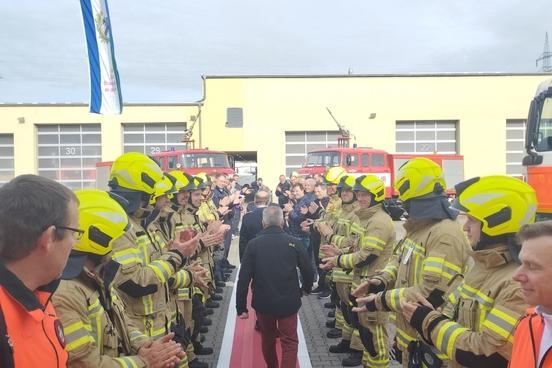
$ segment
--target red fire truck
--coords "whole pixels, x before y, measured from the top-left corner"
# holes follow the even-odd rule
[[[155,153],[149,156],[157,162],[164,172],[168,172],[174,170],[182,170],[192,175],[204,172],[210,175],[214,175],[219,173],[228,174],[234,174],[234,170],[231,165],[228,156],[225,152],[202,149],[187,149],[183,150],[166,151]],[[111,169],[112,161],[107,162],[101,162],[96,164],[96,175],[97,187],[106,189]]]
[[[336,148],[329,148],[312,151],[308,153],[304,166],[297,171],[301,175],[311,175],[324,173],[328,167],[335,166],[341,166],[353,175],[358,176],[366,174],[370,174],[378,176],[385,182],[387,189],[386,195],[388,198],[393,195],[392,186],[396,172],[400,166],[409,160],[415,157],[426,157],[439,164],[443,169],[445,180],[448,186],[447,191],[449,195],[454,194],[454,186],[464,179],[463,168],[463,155],[441,154],[390,154],[383,150],[375,149],[367,147],[356,147],[354,148],[342,147]]]

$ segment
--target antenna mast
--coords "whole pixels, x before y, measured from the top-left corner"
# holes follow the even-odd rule
[[[548,33],[546,31],[545,38],[543,52],[536,61],[536,66],[538,66],[540,61],[542,64],[541,70],[544,72],[552,72],[552,52],[550,52],[550,49],[548,37]]]

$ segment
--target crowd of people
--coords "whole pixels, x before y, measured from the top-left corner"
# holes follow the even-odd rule
[[[273,194],[260,179],[241,187],[236,176],[199,174],[194,176],[178,170],[165,173],[148,156],[131,152],[118,157],[112,165],[108,192],[89,189],[74,192],[51,180],[33,175],[20,175],[0,188],[0,306],[0,367],[208,367],[198,356],[214,353],[205,337],[214,309],[219,307],[226,282],[236,267],[228,261],[232,238],[239,235],[240,271],[236,294],[236,307],[239,318],[249,318],[247,299],[250,283],[265,362],[269,368],[297,366],[297,316],[303,295],[315,294],[328,310],[327,336],[341,340],[327,349],[332,353],[348,353],[341,365],[388,368],[394,358],[405,367],[552,367],[552,222],[534,222],[537,206],[535,192],[528,184],[508,176],[475,177],[458,184],[452,206],[446,196],[442,168],[426,158],[414,158],[399,168],[393,187],[406,214],[403,237],[396,234],[399,225],[388,215],[388,187],[375,175],[351,176],[338,166],[312,177],[281,176]],[[276,355],[275,339],[282,341],[282,359]]]
[[[302,179],[292,173],[290,180],[282,175],[276,189],[278,203],[284,212],[282,226],[302,248],[306,262],[317,280],[317,287],[309,292],[311,280],[299,261],[303,292],[317,293],[328,310],[327,337],[342,339],[336,344],[328,347],[329,353],[348,353],[341,365],[386,368],[396,359],[404,367],[552,367],[552,270],[552,221],[534,223],[537,205],[535,192],[526,182],[507,176],[474,177],[455,186],[456,195],[452,203],[445,193],[446,188],[441,167],[425,157],[407,161],[398,171],[394,187],[407,218],[403,225],[405,236],[396,237],[397,225],[390,219],[385,182],[373,175],[350,176],[340,167],[332,167],[322,176]],[[273,339],[271,331],[263,339],[263,350],[268,367],[295,367],[295,362],[285,355],[297,352],[288,347],[287,315],[271,310],[277,322],[283,321],[283,354],[280,366],[264,343],[271,344]],[[258,244],[263,238],[266,226],[257,239],[254,253],[245,256],[246,269],[240,277],[255,282],[254,262],[264,263],[261,254],[267,250]],[[258,296],[257,305],[263,315],[267,310],[258,299],[279,300],[283,294]],[[243,296],[237,306],[239,313],[244,311]],[[273,270],[275,280],[287,277]],[[299,305],[288,314],[295,319]]]
[[[213,180],[206,174],[190,175],[181,171],[163,172],[153,160],[141,153],[127,153],[114,160],[109,181],[110,192],[88,189],[75,192],[51,180],[33,175],[22,175],[5,184],[0,190],[4,204],[0,210],[0,367],[7,367],[208,367],[198,356],[213,354],[213,349],[204,342],[213,310],[219,307],[226,281],[235,267],[227,260],[232,236],[236,233],[245,198],[251,191],[250,187],[241,188],[232,177],[217,175]]]

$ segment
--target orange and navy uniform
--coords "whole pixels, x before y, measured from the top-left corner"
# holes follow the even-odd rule
[[[537,362],[540,352],[541,343],[545,325],[543,317],[537,312],[535,308],[531,308],[527,311],[527,315],[520,320],[516,329],[514,336],[513,348],[509,366],[510,368],[527,367],[537,367]],[[542,360],[538,366],[540,368],[552,368],[552,348],[549,348],[543,355]]]
[[[21,281],[2,264],[0,264],[0,366],[4,368],[19,367],[40,367],[57,368],[66,367],[67,361],[67,353],[64,348],[63,326],[57,317],[53,306],[50,300],[52,294],[59,283],[59,280],[38,289],[34,292],[30,291]]]

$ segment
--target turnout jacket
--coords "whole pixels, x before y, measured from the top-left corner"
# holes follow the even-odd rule
[[[334,234],[330,237],[329,242],[330,244],[334,245],[341,250],[342,254],[353,252],[352,246],[359,240],[351,237],[351,229],[352,221],[355,217],[355,211],[358,210],[358,202],[355,202],[347,204],[342,204],[335,214],[336,221],[334,222],[332,227]],[[346,271],[338,265],[332,269],[332,281],[343,283],[351,283],[353,278],[351,271]]]
[[[111,280],[107,279],[103,281],[85,268],[77,278],[70,280],[62,280],[58,289],[52,299],[64,327],[66,345],[66,349],[69,355],[68,366],[83,367],[117,368],[124,367],[133,368],[146,366],[145,362],[136,355],[141,345],[151,340],[133,326],[125,314],[123,305],[116,293],[111,287]],[[111,262],[105,268],[107,277],[112,279],[119,266],[116,262]]]
[[[374,305],[367,305],[367,309],[398,312],[396,316],[396,337],[398,348],[405,352],[410,342],[418,340],[417,333],[409,324],[400,312],[402,303],[413,299],[415,294],[419,293],[430,301],[436,308],[444,303],[444,294],[449,289],[449,285],[458,274],[465,273],[470,251],[470,247],[466,237],[458,223],[447,218],[436,222],[420,221],[419,226],[407,232],[404,238],[398,243],[396,253],[382,271],[373,278],[381,280],[386,290],[377,294]]]
[[[450,293],[442,313],[419,307],[411,323],[425,340],[433,345],[450,359],[452,367],[507,367],[510,357],[515,326],[527,307],[523,300],[520,285],[511,278],[518,266],[513,261],[506,245],[500,245],[495,248],[471,252],[474,264],[466,274],[463,281]]]
[[[141,332],[155,339],[165,335],[168,331],[170,321],[172,317],[170,308],[167,308],[168,298],[168,281],[180,268],[186,260],[177,250],[168,250],[160,235],[143,228],[138,217],[128,216],[132,228],[114,242],[111,258],[121,265],[120,269],[113,283],[123,301],[130,319]]]
[[[243,262],[240,269],[239,278],[237,286],[236,302],[237,314],[247,312],[246,300],[250,281],[253,294],[252,301],[252,307],[259,313],[282,317],[288,316],[298,312],[301,305],[302,291],[300,287],[297,272],[298,266],[303,278],[302,290],[310,292],[314,276],[309,264],[306,250],[299,240],[291,236],[278,227],[274,226],[265,229],[247,244]]]
[[[358,209],[354,214],[351,220],[351,234],[357,238],[356,242],[357,244],[350,253],[338,256],[338,266],[348,270],[352,269],[355,275],[364,277],[371,276],[378,270],[382,269],[387,263],[392,253],[396,240],[396,236],[393,222],[391,218],[384,210],[381,204],[368,208]]]

